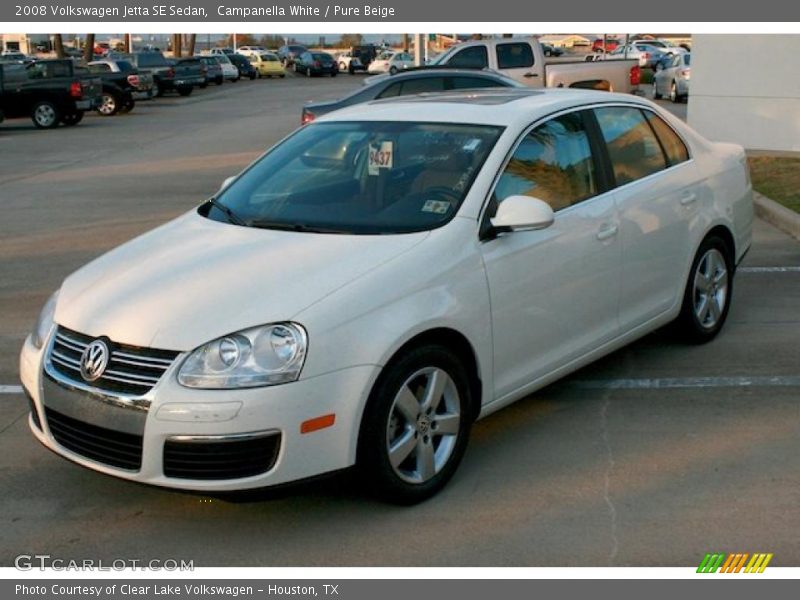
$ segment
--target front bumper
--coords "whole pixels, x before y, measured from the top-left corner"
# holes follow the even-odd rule
[[[290,482],[351,466],[355,461],[359,427],[364,405],[379,370],[377,366],[358,366],[279,386],[239,390],[197,390],[183,387],[177,383],[176,372],[184,356],[179,356],[157,384],[144,398],[151,402],[148,410],[122,405],[106,395],[72,389],[55,379],[45,366],[46,350],[37,350],[28,337],[19,358],[21,381],[36,411],[29,419],[30,428],[37,439],[52,451],[76,463],[100,472],[137,482],[180,489],[218,492],[258,488]],[[280,440],[267,472],[244,477],[216,479],[167,476],[165,470],[171,445],[176,441],[198,440],[237,441],[246,438],[268,438]],[[91,452],[75,452],[56,439],[48,415],[67,421],[67,426],[85,423],[90,432],[97,430],[117,433],[125,441],[130,436],[141,437],[140,465],[115,466],[88,456]],[[301,434],[301,424],[316,417],[335,414],[333,426]],[[54,422],[56,433],[63,424]]]

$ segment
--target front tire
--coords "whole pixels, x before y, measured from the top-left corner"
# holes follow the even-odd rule
[[[703,241],[693,261],[686,287],[681,311],[678,321],[682,335],[689,341],[695,343],[705,343],[712,340],[723,327],[728,313],[732,296],[734,267],[732,251],[722,239],[716,236],[710,236]]]
[[[397,72],[397,67],[393,66],[391,68],[390,66],[389,72],[391,75],[395,75]]]
[[[657,100],[662,98],[662,96],[658,91],[657,83],[654,80],[653,85],[653,91],[652,95],[654,100]]]
[[[372,491],[385,500],[399,504],[414,504],[429,498],[443,488],[453,475],[465,452],[471,425],[471,389],[467,371],[457,356],[445,347],[432,344],[418,347],[393,360],[384,370],[371,393],[362,421],[358,453],[358,465]]]
[[[191,86],[182,86],[177,88],[177,91],[179,95],[184,97],[188,96],[192,93],[193,89]]]

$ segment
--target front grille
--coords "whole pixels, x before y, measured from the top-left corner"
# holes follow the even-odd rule
[[[63,376],[74,381],[90,385],[101,390],[138,396],[146,394],[159,380],[163,374],[170,366],[179,353],[172,351],[131,346],[107,341],[110,352],[110,358],[107,368],[101,377],[90,383],[84,381],[80,371],[81,357],[84,350],[95,338],[59,326],[49,356],[53,369]]]
[[[208,480],[221,480],[242,478],[258,475],[269,471],[275,464],[279,451],[281,435],[276,433],[255,438],[205,441],[193,440],[189,441],[167,440],[164,445],[163,466],[165,476],[174,478]]]
[[[84,457],[112,466],[130,470],[140,470],[143,440],[142,436],[109,429],[90,424],[74,419],[49,408],[45,406],[45,415],[51,434],[60,445]]]

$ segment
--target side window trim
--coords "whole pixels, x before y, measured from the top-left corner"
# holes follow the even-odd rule
[[[586,105],[561,110],[541,117],[525,128],[516,139],[507,152],[500,167],[495,174],[491,184],[484,199],[478,218],[479,226],[478,230],[479,239],[483,241],[483,235],[491,217],[488,213],[491,206],[496,204],[492,199],[501,176],[521,144],[533,130],[553,119],[577,112],[585,113],[591,112],[595,105]],[[598,140],[592,141],[596,131],[590,127],[590,123],[586,119],[586,115],[582,114],[582,119],[586,127],[595,168],[600,175],[598,179],[598,190],[596,194],[577,203],[555,213],[557,219],[558,213],[583,203],[591,201],[609,192],[613,188],[606,188],[607,181],[598,169],[598,157],[595,153],[595,145]]]

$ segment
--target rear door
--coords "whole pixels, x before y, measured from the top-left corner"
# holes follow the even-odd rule
[[[511,195],[533,196],[548,202],[555,212],[554,224],[544,230],[512,232],[483,242],[481,247],[490,290],[495,372],[496,400],[501,398],[548,374],[614,338],[618,332],[617,315],[621,273],[621,248],[617,234],[619,223],[613,193],[608,191],[605,175],[598,157],[598,144],[590,115],[585,111],[574,111],[555,117],[537,126],[520,141],[497,180],[485,218],[492,216],[496,207]]]
[[[681,300],[685,274],[692,251],[689,234],[691,221],[697,216],[701,195],[696,166],[690,158],[687,147],[678,134],[662,119],[650,110],[629,106],[610,106],[594,109],[609,157],[620,219],[620,238],[623,256],[620,315],[620,325],[623,331],[631,329],[663,314]]]

